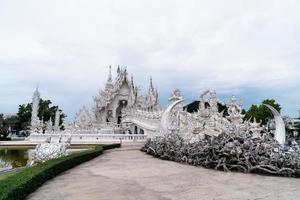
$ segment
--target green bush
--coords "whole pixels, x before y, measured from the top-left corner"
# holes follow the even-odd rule
[[[89,150],[78,153],[71,154],[71,155],[55,159],[50,160],[32,167],[26,169],[20,172],[0,180],[0,200],[17,200],[24,199],[28,195],[34,191],[44,183],[48,180],[63,172],[84,162],[92,159],[102,154],[103,150],[120,147],[120,144],[113,144],[111,145],[105,145],[103,146],[97,145],[94,150]]]
[[[119,143],[117,143],[115,144],[103,145],[103,150],[107,150],[115,148],[117,148],[121,147],[121,144]]]

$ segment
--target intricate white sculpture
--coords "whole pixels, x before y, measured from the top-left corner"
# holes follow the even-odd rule
[[[76,126],[81,128],[82,129],[88,129],[92,127],[93,119],[92,115],[90,113],[85,106],[79,111],[80,112],[76,114],[75,120],[75,124]]]
[[[182,100],[183,98],[181,94],[181,91],[178,89],[174,90],[174,91],[171,95],[169,99],[169,101],[173,103],[174,102],[178,100]]]
[[[161,128],[163,132],[167,133],[171,132],[170,131],[169,127],[172,122],[171,123],[170,116],[171,114],[173,109],[179,104],[183,101],[183,99],[179,99],[179,100],[174,101],[164,112],[162,115],[161,120]]]
[[[268,108],[269,108],[274,116],[275,122],[276,123],[275,138],[279,143],[279,144],[284,145],[286,137],[286,133],[285,126],[284,122],[281,116],[277,110],[271,106],[267,104],[263,104]]]
[[[250,131],[252,134],[252,138],[261,138],[261,134],[264,128],[264,127],[261,126],[261,123],[256,122],[256,121],[255,117],[254,120],[251,124],[251,122],[249,122],[249,127],[247,127]]]
[[[11,164],[3,160],[0,160],[0,173],[2,171],[11,170],[13,168]]]
[[[147,106],[148,110],[158,110],[159,108],[159,104],[158,93],[156,89],[155,90],[152,82],[152,78],[150,78],[150,84],[148,92],[148,96],[146,97],[147,99]]]
[[[181,95],[181,91],[178,89],[176,89],[172,94],[169,100],[171,103],[178,102],[180,103],[176,103],[174,107],[172,107],[172,108],[168,114],[168,119],[169,117],[168,124],[168,130],[172,131],[173,132],[178,132],[180,128],[180,123],[181,117],[180,117],[183,106],[182,102],[183,100],[183,96]]]
[[[236,97],[234,96],[232,96],[231,101],[228,107],[228,112],[229,116],[227,117],[230,121],[236,125],[242,124],[243,120],[244,115],[242,115],[242,104],[239,104],[237,101]]]
[[[32,104],[31,121],[31,126],[30,128],[32,132],[39,132],[41,131],[42,123],[39,118],[38,115],[39,106],[40,100],[40,94],[38,90],[38,88],[35,89],[32,100]]]
[[[55,132],[59,132],[60,128],[60,124],[59,126],[60,121],[60,117],[61,111],[60,113],[59,109],[57,109],[55,115],[54,130]]]
[[[48,133],[52,133],[54,129],[53,130],[53,125],[52,120],[50,117],[49,121],[46,122],[46,131],[44,132]]]
[[[214,137],[219,135],[222,133],[226,133],[234,135],[240,135],[244,137],[260,138],[265,129],[254,118],[254,122],[247,121],[243,121],[242,106],[237,100],[235,96],[232,96],[231,101],[226,107],[228,108],[228,116],[223,116],[223,112],[218,112],[218,104],[225,105],[225,104],[217,99],[215,92],[206,91],[200,96],[200,100],[198,112],[193,113],[189,113],[183,110],[176,111],[177,115],[172,114],[176,108],[182,101],[179,95],[173,95],[173,98],[169,99],[180,99],[172,103],[163,114],[161,120],[161,129],[160,133],[164,133],[166,134],[172,132],[177,128],[179,129],[178,131],[183,137],[187,142],[194,142],[201,139],[206,136],[210,136]],[[282,133],[286,133],[279,128],[282,127],[283,122],[278,121],[278,115],[275,115],[279,126],[280,127],[275,129],[280,131],[281,134],[277,133],[276,138],[282,145],[284,142]],[[174,127],[172,123],[174,121],[179,122],[179,126],[178,124]],[[205,96],[208,96],[207,100],[204,99]],[[174,97],[178,96],[178,98]]]
[[[47,140],[43,143],[38,144],[35,149],[33,155],[33,161],[31,164],[37,163],[44,162],[48,160],[61,157],[67,155],[67,148],[70,146],[71,142],[71,137],[69,137],[69,138],[64,144],[61,139],[62,138],[60,138],[58,143],[51,143],[51,138],[47,138]]]

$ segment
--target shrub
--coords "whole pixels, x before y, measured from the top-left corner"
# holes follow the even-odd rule
[[[116,143],[114,144],[105,145],[101,146],[103,147],[103,150],[107,150],[115,148],[117,148],[121,147],[121,144],[120,143]]]
[[[77,153],[72,154],[67,156],[55,159],[50,160],[32,167],[26,169],[20,172],[0,180],[0,200],[15,200],[24,199],[26,196],[34,191],[44,183],[48,180],[63,172],[80,164],[87,161],[92,159],[102,154],[103,150],[119,147],[121,146],[118,144],[111,145],[105,145],[103,146],[97,145],[94,150],[89,150]]]

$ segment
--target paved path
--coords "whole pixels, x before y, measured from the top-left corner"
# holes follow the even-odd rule
[[[122,147],[124,148],[106,151],[102,156],[95,159],[66,172],[43,185],[43,186],[27,198],[31,200],[117,200],[140,200],[193,199],[197,200],[202,199],[206,200],[215,199],[264,199],[281,200],[285,199],[292,200],[300,199],[300,179],[262,176],[237,173],[228,173],[201,168],[158,159],[145,154],[139,151],[137,147]]]

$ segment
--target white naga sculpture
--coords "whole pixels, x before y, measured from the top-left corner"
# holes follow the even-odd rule
[[[275,133],[275,139],[280,143],[278,144],[284,145],[286,137],[286,133],[285,126],[284,122],[282,118],[277,110],[271,106],[266,104],[263,104],[268,108],[269,108],[274,116],[276,126]]]
[[[30,165],[31,165],[35,163],[45,162],[46,161],[52,159],[61,157],[67,155],[67,149],[70,145],[71,141],[71,137],[68,138],[66,142],[62,142],[62,136],[61,134],[59,141],[54,143],[51,143],[51,137],[47,138],[47,140],[43,143],[38,144],[35,149],[33,153],[32,163],[31,161]]]

